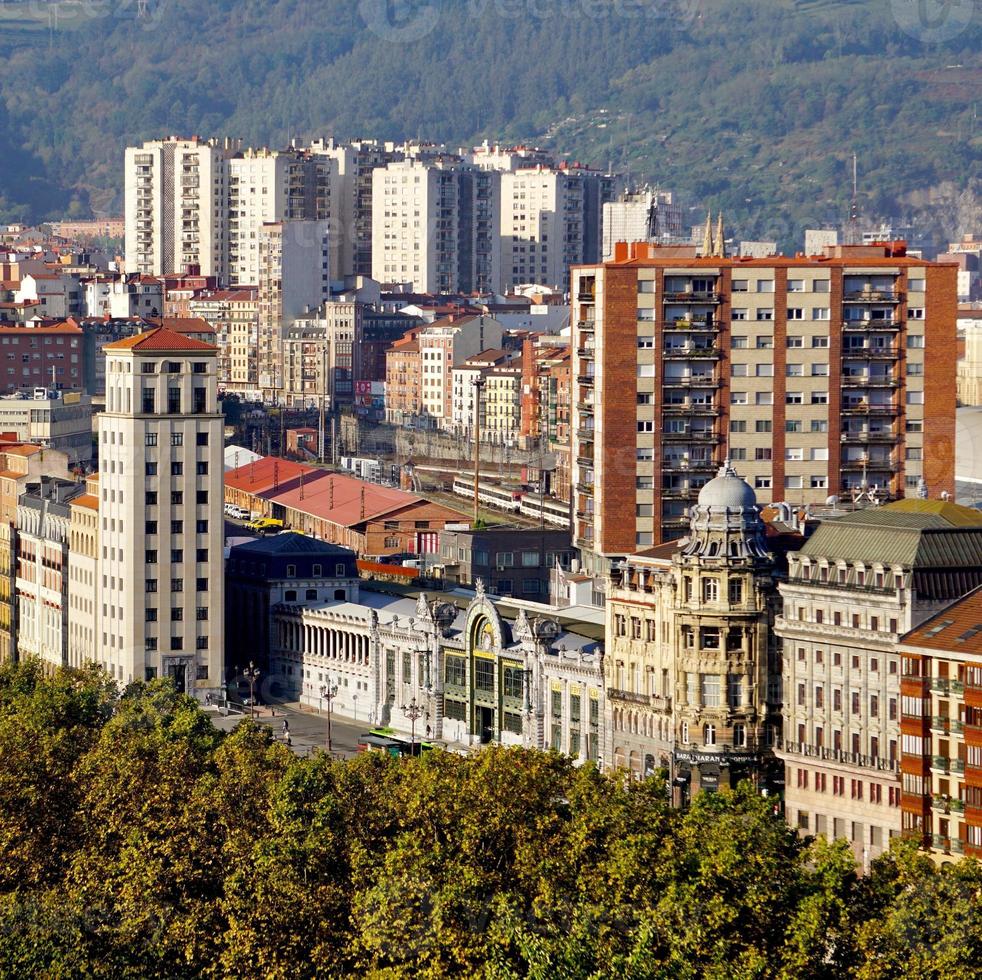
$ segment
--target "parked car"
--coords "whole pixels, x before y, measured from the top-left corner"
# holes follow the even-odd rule
[[[284,521],[274,518],[260,517],[247,524],[248,528],[258,531],[279,530],[283,529],[284,525]]]

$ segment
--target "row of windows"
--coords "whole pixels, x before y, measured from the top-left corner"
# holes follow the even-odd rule
[[[860,716],[862,696],[860,692],[852,691],[849,697],[850,713],[854,716]],[[879,718],[881,700],[879,695],[871,694],[868,701],[868,716],[872,718]],[[832,689],[832,711],[842,712],[844,702],[842,689],[837,687]],[[815,685],[814,690],[814,708],[821,709],[825,708],[825,685]],[[805,683],[799,683],[797,687],[797,704],[804,707],[807,702],[807,687]],[[888,704],[888,714],[890,720],[897,720],[897,698],[890,698]]]
[[[155,431],[147,431],[145,437],[145,446],[150,447],[158,446],[158,433]],[[176,447],[183,446],[183,433],[178,431],[171,432],[170,445]],[[209,445],[208,432],[198,432],[196,435],[196,445],[200,447]]]
[[[183,637],[179,635],[170,637],[170,651],[182,651],[184,647]],[[158,650],[158,639],[155,637],[147,637],[145,641],[145,648],[147,652],[154,652]],[[207,636],[198,636],[196,639],[196,649],[200,651],[209,649]],[[204,679],[208,677],[207,668],[199,666],[198,669],[197,679]],[[153,670],[153,668],[148,668],[148,670]]]
[[[173,476],[180,476],[184,474],[184,466],[182,461],[172,461],[170,464],[170,474]],[[145,476],[158,476],[158,462],[145,462]],[[200,476],[208,474],[208,463],[204,461],[197,461],[195,464],[195,473]]]
[[[199,563],[206,563],[209,559],[209,552],[207,548],[200,548],[195,550],[195,560]],[[184,561],[184,549],[171,549],[170,554],[170,559],[172,563],[180,563]],[[152,565],[158,563],[158,550],[145,550],[145,564]]]
[[[158,622],[158,610],[154,607],[146,607],[146,622]],[[182,608],[171,608],[170,622],[174,622],[183,621],[184,617]],[[196,607],[196,621],[208,621],[208,607]]]
[[[872,803],[883,803],[883,788],[881,784],[873,782],[866,784],[860,779],[849,779],[850,798],[859,801],[864,800],[864,793]],[[811,773],[808,769],[796,768],[795,784],[798,789],[808,790],[812,781],[816,792],[828,792],[829,783],[828,774],[821,772]],[[831,794],[837,796],[845,796],[846,776],[831,775]],[[890,807],[900,807],[901,788],[890,785],[887,789],[887,802]],[[791,780],[790,765],[786,778],[789,785]]]

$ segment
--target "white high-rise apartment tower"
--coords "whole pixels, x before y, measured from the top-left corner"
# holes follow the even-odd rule
[[[600,257],[603,205],[612,199],[614,180],[611,176],[576,166],[553,168],[540,165],[501,173],[500,238],[501,290],[506,292],[517,286],[533,283],[568,290],[570,266],[597,261]]]
[[[189,266],[197,266],[202,274],[224,278],[227,273],[226,217],[227,173],[228,158],[237,150],[237,142],[170,139],[149,141],[140,146],[127,148],[125,154],[125,238],[127,271],[153,275],[182,271]]]
[[[500,209],[501,175],[495,171],[472,169],[455,158],[433,162],[404,160],[373,171],[372,240],[372,276],[383,283],[411,282],[419,292],[446,293],[496,290],[501,276],[501,245],[496,233]]]
[[[99,416],[99,630],[97,658],[121,684],[170,675],[179,690],[200,696],[218,693],[222,682],[224,606],[223,583],[223,416],[217,404],[217,348],[161,328],[105,346],[107,410]]]

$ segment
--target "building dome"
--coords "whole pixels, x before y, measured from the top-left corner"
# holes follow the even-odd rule
[[[718,474],[701,489],[697,503],[691,508],[689,516],[690,534],[680,542],[680,553],[683,558],[706,558],[718,561],[756,562],[769,561],[764,524],[761,519],[755,492],[747,482],[739,476],[727,459]]]
[[[750,509],[758,506],[755,493],[751,486],[739,476],[727,460],[720,469],[718,475],[707,483],[701,490],[698,497],[698,507],[703,508],[724,508],[732,510]]]

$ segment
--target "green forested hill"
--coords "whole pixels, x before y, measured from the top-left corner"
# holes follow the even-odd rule
[[[494,138],[537,141],[597,164],[612,164],[682,192],[691,205],[722,207],[741,237],[774,237],[791,246],[805,224],[840,220],[848,206],[851,153],[859,153],[863,210],[872,217],[912,218],[938,237],[977,228],[982,132],[977,109],[982,93],[982,16],[973,0],[806,0],[233,0],[6,0],[0,14],[0,219],[121,209],[121,152],[126,143],[161,134],[234,135],[278,145],[291,136],[418,136],[449,141]]]

